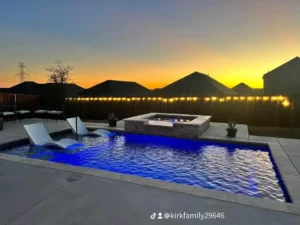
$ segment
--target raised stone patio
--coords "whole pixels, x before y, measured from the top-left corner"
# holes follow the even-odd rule
[[[209,128],[210,124],[210,120],[211,116],[194,115],[182,114],[158,113],[150,113],[146,114],[140,115],[122,120],[124,121],[124,132],[131,132],[143,134],[147,134],[167,136],[183,138],[197,138],[205,132]],[[175,122],[155,121],[151,121],[151,118],[158,115],[168,117],[190,117],[192,118],[190,122],[180,122],[180,120]]]

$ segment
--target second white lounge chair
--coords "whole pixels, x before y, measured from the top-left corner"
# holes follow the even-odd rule
[[[77,134],[79,135],[91,135],[107,137],[111,137],[115,136],[115,133],[109,131],[104,129],[98,129],[94,131],[89,131],[83,123],[79,117],[77,117]],[[72,129],[73,133],[75,133],[76,135],[76,117],[72,118],[68,118],[67,120]]]
[[[64,138],[58,141],[54,141],[50,136],[45,127],[42,123],[38,123],[36,124],[24,125],[24,127],[29,137],[31,144],[39,146],[54,146],[59,147],[65,149],[69,149],[75,147],[82,146],[83,144],[72,139],[68,138]]]

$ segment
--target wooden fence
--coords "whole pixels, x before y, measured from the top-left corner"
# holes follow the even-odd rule
[[[27,110],[33,111],[39,108],[40,106],[40,101],[39,96],[27,95],[18,94],[6,93],[0,93],[0,112],[8,111]]]
[[[296,127],[300,127],[300,111],[299,107],[300,96],[285,97],[281,96],[251,96],[247,97],[239,96],[229,96],[221,98],[211,97],[182,97],[176,98],[142,97],[96,98],[72,98],[66,99],[66,112],[67,116],[79,116],[84,119],[95,120],[100,120],[107,119],[108,112],[114,112],[120,119],[151,112],[177,113],[208,115],[212,115],[212,121],[219,122],[226,122],[230,119],[234,119],[239,123],[250,125],[261,126]]]

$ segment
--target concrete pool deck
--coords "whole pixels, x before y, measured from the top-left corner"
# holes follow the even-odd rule
[[[200,224],[300,224],[300,218],[300,155],[300,140],[293,139],[271,138],[256,136],[249,136],[246,125],[239,125],[240,132],[234,141],[268,144],[277,165],[293,200],[293,204],[279,202],[274,200],[254,198],[247,196],[183,185],[104,171],[78,167],[4,154],[0,153],[0,177],[2,184],[0,190],[1,199],[0,204],[0,224],[32,224],[32,219],[38,224],[120,224],[173,224]],[[168,220],[152,221],[149,216],[154,212],[185,212],[189,213],[202,212],[225,212],[225,219],[220,221],[210,220],[201,221],[197,220]],[[0,132],[0,144],[19,139],[26,138],[26,134],[20,131],[22,124],[35,122],[33,121],[25,121],[14,125],[7,124],[6,130]],[[224,141],[229,139],[225,135],[223,124],[211,123],[211,127],[200,138]],[[68,129],[68,125],[63,121],[43,121],[48,129],[53,132]],[[72,183],[68,183],[64,180],[71,174],[80,174],[82,180]],[[91,123],[86,123],[87,127],[98,128],[108,128],[107,124]],[[122,122],[118,122],[117,130],[122,130]],[[114,211],[120,215],[120,217],[113,216]],[[9,139],[8,133],[14,137]],[[55,219],[56,214],[61,220]],[[13,129],[19,129],[15,133]],[[83,221],[81,217],[87,217]]]

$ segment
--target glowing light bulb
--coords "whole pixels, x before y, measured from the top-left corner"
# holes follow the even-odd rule
[[[264,96],[263,99],[263,101],[265,101],[269,100],[269,97],[268,96]]]
[[[289,107],[290,106],[290,102],[286,99],[282,102],[282,105],[285,107]]]

